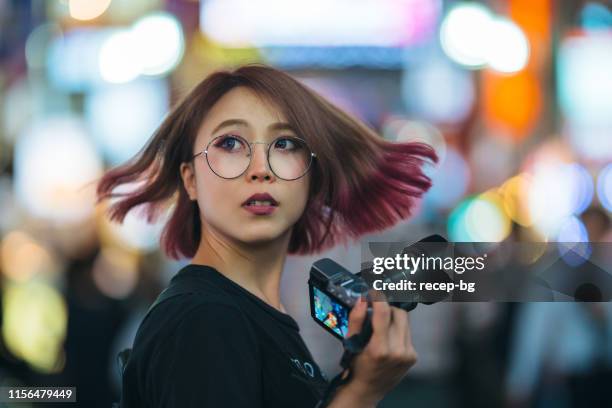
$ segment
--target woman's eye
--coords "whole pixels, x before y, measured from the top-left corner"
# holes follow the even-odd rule
[[[298,146],[296,142],[290,138],[286,137],[288,138],[280,138],[276,140],[274,144],[274,148],[284,150],[293,150],[297,148]]]
[[[218,147],[229,151],[242,149],[243,145],[242,141],[236,137],[232,136],[224,136],[226,137],[222,137],[215,143],[215,147]]]

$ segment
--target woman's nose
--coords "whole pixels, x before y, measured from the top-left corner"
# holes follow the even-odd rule
[[[270,169],[267,158],[267,146],[264,144],[254,143],[252,146],[251,156],[251,160],[248,172],[248,177],[253,180],[259,179],[269,180],[274,176]]]

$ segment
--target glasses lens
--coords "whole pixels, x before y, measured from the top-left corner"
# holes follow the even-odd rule
[[[212,171],[219,176],[225,178],[234,178],[240,176],[248,167],[250,160],[250,152],[249,145],[241,138],[229,135],[216,137],[210,144],[207,150],[207,161]]]
[[[301,139],[290,137],[281,137],[272,142],[269,152],[269,162],[271,169],[277,177],[287,180],[291,180],[299,178],[307,172],[311,162],[311,151],[306,143]]]

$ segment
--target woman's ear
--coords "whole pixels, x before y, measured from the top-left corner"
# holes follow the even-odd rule
[[[194,166],[192,162],[183,162],[180,166],[180,170],[181,176],[185,190],[186,190],[190,200],[195,201],[197,198],[197,193]]]

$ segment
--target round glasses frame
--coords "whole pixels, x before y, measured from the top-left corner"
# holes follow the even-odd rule
[[[249,163],[241,173],[233,177],[225,177],[216,172],[209,161],[208,154],[209,147],[217,140],[228,135],[222,135],[214,138],[209,142],[204,150],[196,154],[192,158],[192,160],[201,155],[205,156],[207,164],[212,172],[219,177],[225,179],[235,179],[243,175],[249,169],[252,159],[252,145],[259,144],[267,145],[266,154],[266,160],[269,168],[277,178],[287,181],[291,181],[299,179],[306,175],[310,169],[314,160],[317,156],[311,150],[308,159],[309,161],[302,175],[295,178],[288,179],[280,176],[275,172],[270,163],[270,149],[278,140],[287,139],[293,139],[302,143],[306,146],[308,146],[305,140],[294,136],[280,136],[269,143],[261,142],[249,142],[242,137],[235,135],[231,135],[231,137],[242,140],[248,147],[248,151]]]

